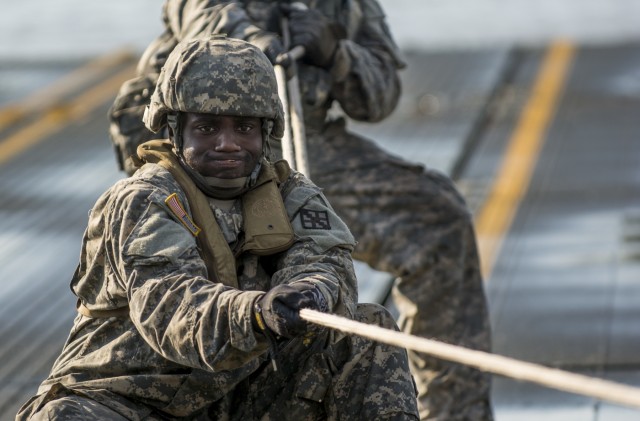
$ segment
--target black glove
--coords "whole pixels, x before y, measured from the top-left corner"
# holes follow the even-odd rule
[[[280,285],[275,287],[258,299],[254,307],[256,321],[259,328],[264,331],[262,323],[273,332],[282,337],[291,338],[304,334],[307,330],[307,323],[299,317],[299,309],[308,308],[326,312],[329,308],[323,295],[312,283],[303,281],[287,285]]]
[[[333,24],[323,14],[316,10],[312,9],[308,9],[304,10],[287,4],[282,4],[281,11],[289,18],[289,28],[291,39],[291,46],[295,46],[300,45],[305,47],[306,53],[304,57],[310,64],[325,68],[331,67],[334,55],[338,45],[338,40],[343,37],[338,33],[337,26]]]
[[[276,64],[276,59],[280,54],[285,52],[284,47],[278,35],[274,33],[266,31],[259,31],[248,37],[247,41],[261,49],[265,54],[272,64]]]

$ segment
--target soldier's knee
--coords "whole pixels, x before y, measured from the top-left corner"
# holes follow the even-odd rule
[[[417,421],[419,420],[418,415],[405,412],[401,412],[397,413],[394,413],[385,415],[377,418],[378,420],[391,421],[413,421],[413,420]]]
[[[52,400],[45,404],[42,409],[33,415],[30,419],[34,421],[57,421],[98,419],[103,420],[123,421],[127,419],[114,411],[90,399],[78,396],[68,396]]]
[[[460,220],[472,223],[472,216],[464,198],[455,185],[452,179],[440,172],[431,170],[425,173],[425,182],[430,185],[434,196],[430,200],[430,207],[437,203],[437,208],[444,214],[451,216],[453,220]]]
[[[390,329],[399,330],[394,319],[390,312],[384,306],[374,303],[360,303],[357,305],[356,318],[357,320],[363,323],[371,324]]]

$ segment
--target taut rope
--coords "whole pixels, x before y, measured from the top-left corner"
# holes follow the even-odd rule
[[[640,388],[634,387],[597,378],[590,377],[498,355],[443,343],[435,340],[423,338],[384,328],[359,322],[349,319],[308,309],[301,309],[300,314],[301,318],[307,321],[318,325],[335,329],[345,333],[359,335],[379,342],[404,348],[428,354],[446,360],[471,366],[483,371],[493,373],[518,380],[532,382],[552,388],[599,399],[635,408],[640,408]]]

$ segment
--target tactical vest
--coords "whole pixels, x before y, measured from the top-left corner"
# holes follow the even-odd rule
[[[138,156],[144,162],[158,164],[170,172],[182,189],[186,197],[193,221],[193,225],[180,218],[184,225],[195,237],[198,248],[207,268],[209,279],[237,289],[236,259],[224,237],[206,197],[182,167],[172,150],[172,142],[165,140],[153,140],[138,146]],[[247,192],[242,195],[242,202],[244,226],[244,237],[239,254],[246,252],[262,256],[276,254],[289,248],[294,242],[294,234],[278,185],[282,183],[289,177],[291,170],[286,161],[279,161],[273,164],[263,160],[261,171],[254,186]],[[77,308],[80,313],[88,317],[108,317],[128,314],[128,307],[112,310],[97,311],[87,309],[78,299]]]

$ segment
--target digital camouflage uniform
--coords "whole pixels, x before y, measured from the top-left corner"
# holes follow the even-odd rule
[[[382,306],[357,304],[357,286],[351,256],[354,240],[346,225],[337,216],[318,187],[283,163],[260,162],[260,172],[238,199],[229,199],[230,207],[218,207],[219,201],[204,195],[178,161],[172,142],[157,140],[139,146],[139,169],[134,176],[119,181],[100,197],[91,211],[82,244],[80,263],[70,285],[77,297],[79,313],[60,356],[34,398],[24,405],[16,419],[101,419],[294,420],[411,419],[418,418],[416,393],[405,350],[319,328],[292,339],[279,339],[273,356],[279,365],[275,371],[269,358],[267,337],[253,326],[253,303],[274,286],[302,281],[314,284],[330,312],[392,329],[397,328],[390,314]],[[254,70],[235,49],[251,47],[271,71],[269,88],[275,88],[275,77],[269,61],[258,49],[242,41],[222,39],[183,43],[172,57],[176,60],[158,86],[186,91],[194,85],[224,92],[227,86],[212,85],[208,78],[234,85],[239,70],[246,72],[240,79],[250,82],[230,90],[250,94],[252,104],[233,107],[234,98],[225,104],[225,115],[239,115],[253,104],[257,109],[273,100],[250,83],[263,84],[264,72]],[[147,122],[151,128],[174,104],[181,112],[184,96],[161,94]],[[209,73],[200,71],[198,58],[208,45],[214,45],[220,64]],[[205,93],[185,99],[200,106],[198,112],[212,112],[221,95]],[[275,138],[281,134],[281,111],[273,113]],[[190,70],[203,77],[189,86],[182,75]],[[218,261],[222,249],[228,250],[231,260]],[[218,232],[224,244],[215,241]]]
[[[310,162],[311,178],[319,186],[357,239],[354,256],[376,269],[395,275],[393,298],[400,314],[399,323],[404,332],[480,350],[490,350],[490,327],[471,215],[463,199],[450,179],[441,173],[405,161],[381,149],[371,141],[347,130],[345,119],[327,117],[329,108],[336,102],[348,117],[361,121],[376,122],[388,116],[396,106],[401,90],[398,71],[405,65],[384,21],[384,13],[375,0],[319,0],[303,2],[319,10],[340,28],[344,38],[340,40],[330,68],[324,69],[299,62],[298,69]],[[139,62],[138,77],[124,85],[111,111],[112,139],[124,151],[153,135],[140,124],[140,117],[152,89],[152,84],[168,53],[178,40],[218,33],[249,40],[260,30],[278,31],[273,18],[277,0],[226,2],[206,0],[166,0],[163,11],[165,30],[148,48]],[[410,352],[410,361],[420,396],[421,418],[436,420],[492,420],[489,375],[470,368]]]
[[[394,322],[382,308],[367,307],[355,312],[356,286],[349,250],[353,240],[343,223],[337,218],[317,187],[295,172],[280,188],[298,240],[290,249],[276,256],[261,257],[244,252],[238,260],[240,290],[209,281],[194,238],[167,207],[165,198],[181,189],[169,172],[156,164],[147,164],[133,177],[119,182],[102,196],[93,208],[83,243],[80,268],[72,283],[72,290],[94,311],[130,306],[130,317],[91,318],[78,314],[68,340],[48,379],[40,387],[37,398],[24,410],[24,417],[56,398],[90,398],[101,411],[113,410],[125,419],[160,419],[164,416],[222,419],[225,414],[237,420],[260,419],[256,414],[265,414],[266,419],[315,419],[326,411],[340,419],[379,419],[386,414],[402,417],[415,399],[406,359],[399,350],[349,336],[335,343],[332,333],[323,331],[312,346],[316,352],[307,358],[301,338],[282,344],[280,371],[274,374],[266,355],[267,341],[253,331],[251,320],[252,304],[259,291],[265,291],[274,285],[302,278],[315,280],[330,299],[331,307],[342,307],[342,315],[393,328]],[[300,208],[327,213],[331,230],[304,229]],[[219,225],[225,234],[237,237],[242,213],[237,207],[228,213],[219,212]],[[371,390],[386,391],[388,396],[371,396]],[[188,204],[185,197],[180,194],[180,203]]]

